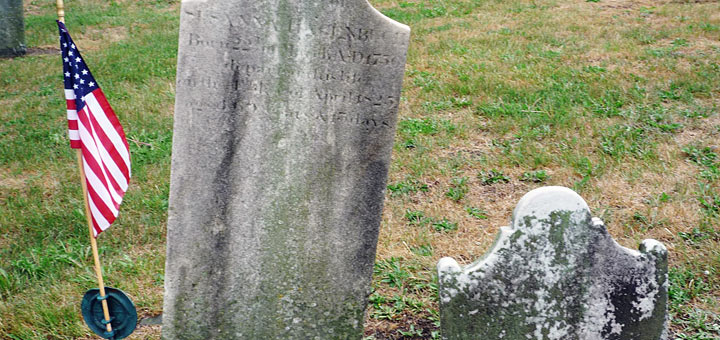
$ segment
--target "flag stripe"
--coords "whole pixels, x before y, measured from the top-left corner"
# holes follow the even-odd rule
[[[83,146],[82,151],[86,178],[98,194],[98,195],[107,206],[114,208],[114,212],[116,215],[119,202],[112,199],[109,192],[105,181],[103,181],[106,177],[100,165],[101,162],[96,145],[89,131],[86,127],[88,125],[86,114],[81,114],[86,112],[84,109],[79,116],[80,124],[80,135]]]
[[[91,187],[99,199],[95,201],[98,204],[102,203],[115,215],[117,215],[119,206],[119,202],[114,201],[113,198],[105,185],[99,177],[98,174],[102,175],[102,171],[99,169],[97,164],[92,161],[92,156],[89,157],[83,152],[83,160],[85,161],[84,168],[86,178],[89,184],[88,191]]]
[[[102,130],[106,133],[109,139],[112,143],[114,147],[118,152],[128,169],[130,165],[128,147],[124,134],[120,128],[120,132],[116,127],[120,125],[112,110],[104,110],[109,107],[100,90],[95,90],[85,98],[86,103],[90,108],[92,112],[104,112],[104,115],[94,115],[94,116],[100,125]],[[97,93],[99,98],[101,96],[101,102],[97,100],[94,94]],[[115,123],[114,125],[111,121],[111,118]]]
[[[89,116],[94,131],[97,135],[96,143],[99,141],[102,146],[100,149],[103,160],[110,168],[117,182],[121,184],[124,192],[127,188],[127,180],[130,176],[128,167],[126,166],[126,159],[120,154],[108,135],[106,129],[100,124],[96,118],[99,115],[91,114]],[[93,112],[94,105],[89,105],[90,111]],[[112,130],[111,134],[116,130]]]
[[[106,220],[97,208],[94,202],[89,200],[88,202],[91,213],[94,230],[94,236],[98,237],[96,236],[101,232],[107,229],[114,220],[114,217],[111,222]]]
[[[100,117],[101,118],[107,118],[107,120],[114,128],[113,132],[117,133],[117,140],[113,140],[113,144],[119,141],[120,145],[114,144],[115,148],[114,149],[126,164],[128,179],[131,175],[130,164],[129,147],[123,130],[121,125],[105,97],[103,92],[98,89],[97,91],[93,91],[93,95],[92,99],[96,100],[104,111],[109,113]]]
[[[97,238],[97,236],[104,230],[100,228],[98,224],[94,218],[92,218],[93,234],[93,236]],[[91,211],[91,216],[92,214],[92,209]],[[109,225],[108,226],[109,228]],[[107,227],[106,228],[107,230]]]
[[[81,146],[79,139],[77,119],[77,113],[76,108],[77,108],[74,91],[65,90],[67,111],[68,127],[68,135],[71,142],[71,148],[80,148]]]
[[[110,195],[114,203],[118,206],[122,200],[122,195],[125,190],[118,190],[119,187],[117,183],[109,174],[108,165],[107,161],[103,157],[104,147],[98,143],[100,139],[98,136],[98,130],[93,127],[90,132],[93,137],[92,143],[93,141],[95,148],[94,155],[97,150],[97,156],[100,158],[95,160],[100,171],[95,173],[97,177],[103,181],[104,187]],[[89,114],[88,118],[92,120],[93,116]],[[87,106],[83,111],[89,111]],[[127,187],[127,183],[125,183],[125,187]]]
[[[96,143],[99,142],[97,146],[104,164],[110,169],[113,176],[117,182],[122,184],[123,191],[127,189],[127,179],[129,176],[128,170],[123,160],[105,133],[105,132],[95,118],[95,115],[89,115],[93,130]]]
[[[115,218],[115,213],[109,209],[107,205],[103,204],[102,200],[97,193],[89,183],[88,180],[88,201],[92,203],[93,208],[97,213],[92,215],[96,217],[96,220],[101,228],[102,230],[102,226],[106,224],[110,224]]]

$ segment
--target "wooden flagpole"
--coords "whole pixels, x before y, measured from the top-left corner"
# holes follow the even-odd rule
[[[58,21],[65,23],[64,22],[64,16],[65,16],[63,0],[57,0],[56,4],[58,17]]]
[[[83,164],[81,149],[77,149],[77,158],[83,192],[84,203],[85,207],[85,213],[88,226],[90,239],[94,262],[94,267],[98,281],[100,294],[104,317],[107,323],[106,326],[107,332],[112,332],[112,327],[110,323],[110,317],[106,297],[105,289],[99,255],[98,248],[91,217],[88,202],[88,195],[87,184],[85,180],[85,174]],[[56,0],[59,2],[64,0]]]
[[[89,233],[94,262],[94,267],[98,281],[101,301],[104,317],[106,322],[106,329],[108,333],[112,333],[112,326],[110,322],[110,317],[106,297],[105,289],[99,257],[98,248],[91,217],[88,201],[88,195],[87,184],[86,182],[81,149],[77,149],[77,159],[83,193],[85,212]],[[56,0],[57,12],[59,21],[64,23],[64,16],[65,16],[63,0]]]

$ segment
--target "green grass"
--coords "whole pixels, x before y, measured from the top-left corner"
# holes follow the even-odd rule
[[[435,265],[442,256],[452,256],[464,265],[480,257],[488,249],[499,226],[506,225],[515,203],[525,192],[543,185],[564,185],[578,191],[620,244],[634,249],[645,237],[658,239],[670,248],[670,295],[671,333],[678,339],[711,339],[720,337],[720,96],[720,11],[718,2],[663,2],[650,6],[628,1],[616,6],[604,1],[501,1],[497,0],[403,1],[377,0],[371,2],[384,14],[411,26],[412,32],[375,270],[366,331],[367,339],[439,338]],[[90,336],[79,315],[79,299],[94,283],[74,153],[67,145],[58,55],[34,55],[0,62],[0,339],[72,339]],[[179,1],[114,1],[80,0],[66,3],[68,26],[126,130],[132,154],[133,177],[118,220],[99,240],[107,284],[129,292],[143,317],[161,312],[172,129]],[[54,49],[57,42],[54,2],[25,1],[28,47]],[[158,339],[157,331],[144,338]]]
[[[456,202],[462,200],[464,196],[468,193],[469,189],[467,184],[468,178],[466,177],[457,177],[451,179],[450,187],[448,189],[445,196]]]
[[[430,189],[427,184],[421,183],[417,180],[413,179],[407,179],[409,180],[401,181],[396,183],[388,184],[387,188],[391,195],[407,195],[412,193],[421,192],[426,192]]]
[[[510,178],[502,173],[501,171],[494,169],[487,171],[480,171],[477,176],[480,180],[483,185],[490,185],[498,183],[506,183],[510,182]]]
[[[539,183],[545,182],[547,180],[548,176],[547,172],[543,170],[536,170],[538,171],[523,172],[520,178],[520,181]]]

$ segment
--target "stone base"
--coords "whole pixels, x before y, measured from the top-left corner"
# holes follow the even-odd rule
[[[21,45],[21,46],[14,48],[10,48],[0,49],[0,58],[6,57],[7,58],[23,56],[26,54],[26,47]]]

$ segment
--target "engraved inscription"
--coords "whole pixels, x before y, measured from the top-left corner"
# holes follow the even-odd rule
[[[229,70],[236,71],[240,72],[240,75],[250,76],[256,74],[261,74],[271,71],[265,67],[266,66],[251,64],[239,61],[235,59],[231,59],[231,60],[225,63],[223,67]]]
[[[358,64],[372,66],[398,66],[401,58],[382,51],[368,51],[353,49],[336,44],[325,47],[318,48],[312,51],[309,58],[346,63]],[[231,40],[214,40],[206,39],[195,33],[190,33],[187,40],[188,46],[199,47],[215,50],[220,49],[247,52],[260,50],[264,53],[274,53],[278,46],[276,45],[262,45],[259,38],[249,38],[235,37]],[[284,49],[289,56],[296,57],[299,50],[296,45],[288,43],[283,45]]]
[[[198,9],[185,9],[185,14],[202,21],[208,24],[226,26],[239,33],[246,29],[260,29],[271,28],[276,32],[306,33],[305,30],[309,29],[311,35],[329,41],[339,40],[351,42],[356,41],[364,42],[377,41],[390,44],[397,43],[402,43],[408,39],[408,33],[404,32],[396,32],[364,27],[356,24],[335,22],[311,27],[304,27],[301,21],[286,17],[284,22],[280,22],[257,15],[247,15],[231,16],[225,13],[219,14]]]
[[[241,37],[234,37],[231,41],[215,40],[211,40],[203,39],[199,34],[193,33],[189,33],[188,46],[202,46],[212,48],[221,48],[225,49],[234,50],[249,51],[253,43],[252,39]]]
[[[370,114],[352,113],[341,111],[322,112],[310,113],[298,110],[288,110],[283,113],[287,117],[297,119],[311,120],[317,123],[332,124],[345,124],[358,125],[363,127],[367,130],[371,130],[375,128],[389,128],[390,124],[385,117]]]
[[[222,61],[217,65],[219,73],[193,73],[179,80],[178,86],[208,91],[243,91],[242,99],[210,103],[206,100],[190,100],[186,105],[196,113],[222,112],[240,114],[251,114],[276,124],[286,124],[295,121],[304,121],[316,126],[336,124],[362,126],[367,131],[377,128],[388,128],[398,101],[397,97],[380,92],[350,90],[357,86],[370,87],[385,71],[367,71],[378,68],[390,70],[402,66],[405,57],[381,49],[387,49],[396,42],[405,44],[408,37],[406,32],[387,31],[353,23],[326,22],[308,27],[307,22],[285,17],[280,22],[276,17],[257,15],[230,15],[202,9],[184,8],[184,13],[201,25],[226,27],[230,30],[225,40],[213,35],[194,32],[186,33],[184,38],[186,45],[195,49],[196,53],[222,56]],[[277,77],[282,77],[276,63],[279,56],[315,66],[291,76],[300,77],[302,85],[293,85],[281,91],[283,99],[276,101],[267,101],[280,91],[276,85]],[[282,34],[290,34],[291,39],[269,40],[260,33],[269,29]],[[347,0],[336,0],[336,4],[340,5]],[[266,57],[258,59],[258,54]]]
[[[362,51],[339,48],[328,47],[317,50],[312,56],[315,58],[328,61],[338,61],[344,63],[358,64],[372,66],[397,66],[400,62],[399,57],[378,51]]]
[[[243,90],[261,94],[267,94],[267,84],[260,80],[255,80],[245,77],[238,77],[234,79],[222,81],[210,76],[193,76],[181,80],[179,84],[192,88],[200,88],[217,90],[230,89],[234,91]]]
[[[326,67],[322,67],[314,69],[313,74],[313,79],[325,82],[342,82],[350,84],[362,83],[366,83],[370,80],[365,74],[357,72],[340,69],[330,69]]]
[[[355,93],[351,91],[341,93],[337,93],[333,91],[325,91],[318,89],[315,90],[317,99],[326,104],[349,104],[364,105],[366,104],[372,107],[381,108],[385,108],[385,109],[394,107],[396,100],[395,96],[377,94]]]
[[[229,112],[239,114],[255,114],[274,123],[278,123],[277,119],[279,118],[310,121],[317,124],[314,125],[322,124],[326,126],[332,124],[343,124],[358,125],[363,127],[367,130],[378,128],[389,128],[390,124],[387,118],[392,113],[378,114],[374,114],[370,112],[358,113],[360,112],[349,112],[336,110],[312,112],[308,112],[303,110],[294,109],[287,105],[280,110],[279,116],[275,117],[271,116],[267,110],[261,110],[258,104],[248,100],[234,101],[229,101],[223,98],[222,102],[216,103],[208,103],[201,101],[189,101],[186,105],[192,110],[194,114],[202,114],[206,112]]]

